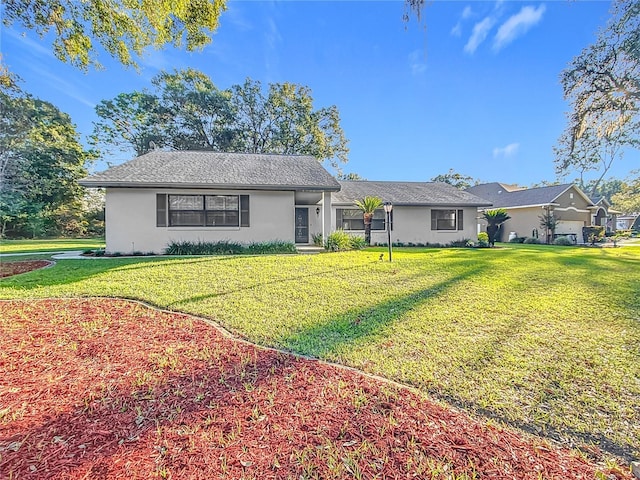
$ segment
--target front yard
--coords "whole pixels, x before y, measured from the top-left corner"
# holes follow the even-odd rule
[[[234,257],[65,260],[50,268],[0,281],[0,299],[86,296],[110,296],[140,299],[165,308],[209,317],[233,332],[256,343],[333,361],[417,387],[420,391],[485,418],[560,441],[568,445],[586,445],[591,452],[605,451],[629,460],[640,457],[640,247],[589,249],[520,245],[488,250],[450,249],[396,249],[393,264],[379,261],[380,250],[321,255]]]

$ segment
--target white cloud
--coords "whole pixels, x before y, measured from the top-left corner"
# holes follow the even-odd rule
[[[422,73],[426,71],[427,66],[425,62],[425,54],[420,50],[416,50],[412,52],[408,55],[409,64],[410,68],[413,75],[417,75]]]
[[[518,152],[519,148],[519,143],[512,143],[504,147],[497,147],[493,149],[493,157],[495,158],[502,157],[506,158],[510,157],[514,155]]]
[[[527,32],[532,27],[540,22],[546,9],[546,5],[542,4],[537,8],[526,6],[521,8],[520,12],[512,16],[503,23],[499,28],[494,39],[493,48],[496,52]]]
[[[489,31],[492,29],[496,22],[493,17],[486,17],[481,21],[474,25],[472,33],[464,48],[465,53],[473,54],[480,44],[485,40],[488,35]]]
[[[463,10],[461,14],[460,18],[456,24],[451,31],[451,35],[459,37],[462,33],[462,26],[463,20],[465,20],[472,16],[473,12],[470,6],[466,6]]]

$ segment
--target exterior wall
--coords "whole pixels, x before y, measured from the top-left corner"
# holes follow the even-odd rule
[[[540,217],[547,211],[539,206],[533,207],[506,209],[511,218],[502,225],[500,241],[508,241],[510,233],[514,232],[517,237],[532,237],[535,229],[537,231],[541,242],[546,243],[545,229],[540,226]],[[573,206],[565,210],[552,210],[561,219],[555,234],[576,234],[578,243],[583,243],[581,227],[590,225],[590,212],[578,212]],[[482,231],[486,231],[486,222],[483,220],[479,220]],[[563,222],[565,222],[566,230],[568,231],[563,231]]]
[[[477,237],[477,209],[473,207],[458,207],[442,206],[434,209],[450,209],[463,210],[463,230],[450,231],[438,230],[431,230],[431,207],[413,206],[393,206],[393,227],[391,233],[392,243],[417,244],[437,243],[442,244],[447,244],[453,241],[468,239],[475,241]],[[386,230],[371,230],[371,245],[387,243],[388,239]],[[336,222],[336,208],[357,208],[353,206],[333,206],[332,211],[332,229],[335,230]],[[364,235],[364,231],[348,231],[348,233],[356,235]]]
[[[108,188],[106,192],[106,251],[112,252],[130,253],[134,251],[161,253],[170,241],[219,241],[226,240],[244,243],[279,240],[294,242],[294,192],[174,189],[158,189]],[[250,227],[156,227],[156,197],[157,193],[182,194],[249,195]]]

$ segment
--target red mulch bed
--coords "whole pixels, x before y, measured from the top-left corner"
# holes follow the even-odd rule
[[[26,261],[18,261],[8,262],[4,261],[0,262],[0,278],[6,277],[28,272],[49,266],[54,262],[43,260],[28,260]]]
[[[346,369],[259,348],[231,339],[204,321],[186,315],[161,312],[133,302],[107,299],[0,301],[0,474],[1,478],[48,479],[138,479],[161,478],[184,479],[299,479],[322,478],[407,479],[411,478],[594,479],[599,467],[572,452],[475,420],[462,413],[435,404],[409,390]],[[616,478],[630,478],[626,472],[599,470]]]

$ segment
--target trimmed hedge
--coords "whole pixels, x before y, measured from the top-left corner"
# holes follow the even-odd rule
[[[195,242],[191,241],[173,241],[165,248],[164,253],[167,255],[227,255],[250,254],[282,254],[297,253],[294,243],[282,241],[275,241],[268,242],[259,242],[246,245],[236,242],[227,241],[209,242],[199,241]]]

